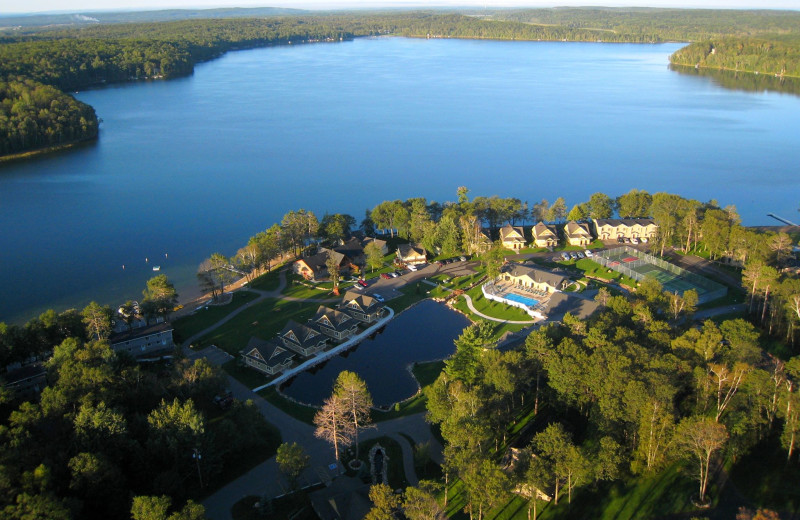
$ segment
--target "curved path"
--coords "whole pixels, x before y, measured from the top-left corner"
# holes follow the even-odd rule
[[[183,342],[182,346],[187,347],[199,339],[211,332],[218,327],[229,321],[242,312],[254,305],[270,298],[279,299],[295,302],[322,303],[331,303],[340,301],[340,298],[300,298],[283,295],[282,291],[286,288],[287,284],[286,275],[287,269],[285,268],[279,271],[279,284],[277,288],[271,291],[264,291],[252,288],[246,288],[246,290],[258,294],[257,298],[237,309],[233,311],[222,319],[203,330],[193,335]]]
[[[310,466],[301,477],[302,481],[307,484],[321,481],[320,475],[330,475],[329,465],[335,462],[333,450],[330,445],[314,436],[314,427],[290,416],[253,392],[237,380],[229,376],[228,384],[235,397],[241,400],[252,400],[267,421],[278,429],[284,442],[298,442],[311,458]],[[273,456],[212,494],[203,501],[207,517],[213,520],[231,520],[230,508],[238,501],[247,496],[275,496],[285,493],[286,485]],[[414,471],[412,446],[399,432],[411,437],[415,443],[430,443],[431,455],[434,460],[441,461],[441,446],[432,434],[429,426],[425,421],[423,412],[379,423],[375,427],[362,433],[360,439],[365,440],[385,435],[397,441],[401,446],[406,477],[410,485],[418,481]]]
[[[503,323],[528,325],[536,323],[536,320],[516,321],[512,320],[508,320],[491,317],[482,313],[475,308],[472,301],[471,297],[465,293],[461,295],[465,298],[467,305],[471,312],[487,320]]]

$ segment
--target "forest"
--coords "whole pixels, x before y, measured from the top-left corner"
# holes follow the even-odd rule
[[[191,74],[196,63],[214,58],[230,50],[281,44],[324,41],[339,41],[368,35],[519,40],[630,42],[701,41],[673,55],[671,63],[708,68],[779,74],[783,77],[800,75],[800,41],[797,36],[800,14],[794,12],[651,9],[534,9],[530,10],[455,12],[436,11],[414,12],[360,12],[241,18],[239,12],[229,12],[230,18],[196,19],[156,22],[94,24],[77,28],[30,28],[6,33],[0,40],[0,81],[20,83],[15,92],[38,90],[35,97],[58,101],[60,116],[45,113],[33,118],[33,112],[41,112],[41,106],[28,105],[27,95],[18,95],[10,104],[17,107],[0,128],[0,154],[5,155],[96,137],[97,118],[76,102],[66,102],[62,94],[36,87],[39,82],[66,92],[109,83],[151,79],[164,79]],[[13,96],[6,88],[2,99],[4,104]]]

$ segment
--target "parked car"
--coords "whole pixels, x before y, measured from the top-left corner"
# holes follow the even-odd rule
[[[631,240],[631,243],[635,244],[639,244],[639,239],[637,237],[633,237]]]
[[[648,243],[648,239],[647,237],[643,237],[640,239],[643,244],[644,244]]]
[[[383,297],[379,294],[377,293],[373,293],[371,296],[380,302],[384,302],[385,301]]]
[[[396,271],[393,273],[391,273],[395,278],[398,277],[402,276],[403,273],[400,271]]]
[[[437,262],[437,264],[439,267],[443,267],[445,264],[446,263],[442,260],[441,260]]]
[[[565,252],[563,252],[562,251],[561,256],[565,261],[570,259],[570,257],[569,253]]]
[[[578,258],[581,259],[583,259],[585,257],[584,253],[579,251],[579,252],[576,253]]]
[[[459,260],[462,262],[467,261],[467,257],[462,255],[462,256],[459,257]]]
[[[417,271],[417,266],[409,264],[407,267],[410,271]]]
[[[368,285],[368,284],[365,280],[361,279],[359,279],[357,283],[361,286],[363,287],[367,287]]]
[[[617,237],[617,242],[620,243],[624,243],[624,238],[622,237]]]
[[[593,256],[593,255],[592,251],[587,249],[587,250],[584,251],[584,253],[587,258],[592,258]]]

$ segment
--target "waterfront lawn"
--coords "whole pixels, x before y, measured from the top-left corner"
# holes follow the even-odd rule
[[[216,323],[228,315],[235,310],[258,298],[258,294],[251,291],[241,290],[233,292],[232,301],[226,305],[211,305],[200,309],[189,315],[180,318],[172,322],[174,329],[175,342],[180,343],[185,340]]]
[[[319,304],[315,303],[295,302],[273,299],[267,299],[248,308],[201,339],[196,346],[205,346],[213,344],[234,356],[238,356],[240,350],[244,348],[253,335],[263,339],[269,339],[281,331],[290,319],[303,323],[313,316]]]
[[[428,296],[427,291],[434,288],[433,287],[420,281],[416,281],[408,284],[397,290],[401,294],[388,300],[386,305],[390,307],[398,314],[412,305],[427,298]],[[385,298],[388,295],[384,294]]]
[[[248,286],[254,289],[264,291],[274,291],[278,289],[280,283],[280,279],[279,275],[281,267],[276,265],[271,271],[260,276],[248,284]]]
[[[287,296],[304,299],[320,299],[335,298],[332,293],[332,283],[329,283],[330,287],[327,287],[322,284],[313,284],[304,281],[302,277],[298,275],[290,275],[287,281],[287,285],[283,290],[281,294]],[[340,291],[345,291],[344,285],[353,285],[348,282],[340,284]]]

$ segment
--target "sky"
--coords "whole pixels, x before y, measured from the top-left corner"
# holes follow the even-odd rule
[[[800,9],[800,0],[273,0],[231,0],[0,0],[0,15],[9,14],[52,12],[72,12],[126,10],[149,10],[173,8],[256,7],[283,7],[305,9],[375,8],[386,7],[425,7],[444,6],[497,7],[539,7],[600,5],[616,7],[632,6],[702,8],[747,8]]]

